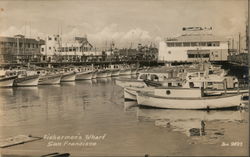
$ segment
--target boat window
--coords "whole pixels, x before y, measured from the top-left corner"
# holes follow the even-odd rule
[[[151,80],[159,80],[159,77],[157,75],[153,74],[149,77],[151,77]]]
[[[166,93],[168,95],[172,94],[171,93],[170,90],[167,90]]]
[[[212,82],[209,82],[206,84],[211,85],[212,85]]]
[[[146,80],[147,78],[147,74],[143,74],[138,78],[141,79]]]
[[[194,88],[194,83],[193,82],[189,82],[189,84],[190,88]]]

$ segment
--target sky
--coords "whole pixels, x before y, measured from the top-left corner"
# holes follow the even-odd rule
[[[239,31],[244,38],[246,26],[248,10],[248,5],[247,0],[16,0],[10,1],[4,0],[0,0],[0,36],[12,36],[16,34],[23,34],[29,37],[37,37],[44,38],[49,35],[61,33],[65,41],[72,39],[75,36],[87,36],[90,42],[97,47],[104,47],[113,40],[117,47],[123,47],[136,46],[139,42],[147,44],[152,43],[157,43],[167,37],[174,37],[182,34],[182,27],[192,26],[213,27],[213,34],[237,39]]]

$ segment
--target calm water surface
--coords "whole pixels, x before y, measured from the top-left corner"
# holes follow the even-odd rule
[[[88,156],[86,155],[99,156],[107,155],[114,156],[141,156],[148,154],[153,156],[160,155],[225,155],[229,156],[242,155],[247,155],[248,151],[248,110],[236,111],[212,111],[208,112],[204,111],[168,110],[160,109],[138,108],[135,102],[124,102],[123,97],[123,90],[114,84],[114,79],[108,79],[100,79],[89,81],[80,81],[60,84],[62,85],[15,88],[6,88],[0,89],[0,138],[2,139],[23,134],[44,137],[44,139],[37,141],[2,149],[2,154],[15,154],[40,155],[55,152],[67,152],[74,156]],[[77,139],[69,140],[62,139],[62,136],[77,136]],[[74,144],[82,142],[84,145],[64,145],[65,142]],[[240,146],[232,146],[230,142],[240,142]],[[86,139],[86,136],[91,137],[99,137],[99,139]],[[229,146],[223,146],[223,143],[229,143]],[[59,139],[49,139],[47,138],[59,137]],[[86,146],[86,143],[93,144],[92,146]],[[205,125],[201,125],[203,120]]]

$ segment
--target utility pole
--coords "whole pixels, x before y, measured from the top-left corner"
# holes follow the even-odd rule
[[[239,32],[239,51],[238,51],[240,54],[241,48],[240,43],[241,45],[241,41],[240,37],[241,39],[241,34]]]

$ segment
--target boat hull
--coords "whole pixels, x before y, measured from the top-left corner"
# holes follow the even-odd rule
[[[68,82],[75,81],[76,77],[76,75],[73,71],[72,73],[67,73],[62,75],[61,80],[61,82]]]
[[[14,86],[20,87],[31,86],[37,86],[38,84],[39,79],[39,75],[35,75],[33,76],[29,76],[22,78],[16,78],[14,82]]]
[[[122,69],[121,71],[120,69],[120,74],[118,75],[131,75],[131,69]]]
[[[92,72],[81,72],[76,74],[76,78],[74,79],[79,80],[91,80],[92,78]]]
[[[120,70],[113,70],[111,76],[114,77],[119,76],[120,72]]]
[[[99,71],[101,72],[97,72],[97,74],[96,78],[106,78],[108,74],[107,73],[106,71]]]
[[[120,78],[115,80],[116,85],[117,85],[124,88],[125,87],[146,87],[146,83],[145,85],[144,81],[140,80],[132,79],[122,79]]]
[[[12,77],[1,78],[0,81],[0,87],[12,87],[15,79],[18,77],[16,76],[10,76]]]
[[[38,84],[39,85],[47,85],[60,84],[61,78],[61,74],[57,75],[47,75],[49,76],[40,77]]]
[[[143,88],[131,87],[125,87],[124,90],[124,99],[127,100],[131,100],[136,101],[137,99],[136,94],[137,96],[137,92],[153,92],[154,90],[154,88],[148,87]]]
[[[151,94],[144,93],[140,92],[142,93],[137,93],[137,100],[138,104],[145,106],[158,108],[173,109],[198,109],[196,110],[205,109],[219,109],[228,108],[239,107],[241,104],[241,95],[239,94],[235,95],[223,96],[210,97],[204,98],[169,98],[158,96]]]

